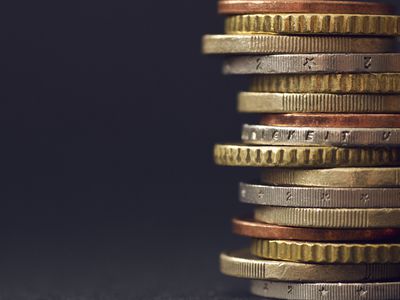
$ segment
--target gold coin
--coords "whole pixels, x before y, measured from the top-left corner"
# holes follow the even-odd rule
[[[307,34],[314,35],[316,34],[359,35],[396,36],[400,34],[400,17],[393,15],[368,15],[346,14],[253,14],[251,15],[239,15],[227,17],[225,24],[225,32],[228,34],[258,34],[262,33],[273,34]]]
[[[368,73],[363,74],[295,74],[273,75],[262,75],[254,76],[250,88],[250,92],[267,92],[290,93],[340,93],[338,94],[353,93],[359,94],[368,93],[391,93],[393,94],[400,93],[400,73]]]
[[[238,111],[242,113],[304,113],[308,112],[323,113],[383,113],[400,112],[400,96],[392,95],[356,94],[318,94],[296,93],[261,93],[241,92],[238,98]]]
[[[358,264],[362,263],[369,264],[396,263],[400,263],[400,244],[359,244],[327,243],[303,242],[280,240],[268,240],[256,239],[252,241],[251,252],[255,256],[268,259],[298,262],[311,263]]]
[[[285,146],[261,146],[234,144],[219,144],[214,146],[214,159],[216,164],[226,166],[255,167],[316,167],[367,166],[398,165],[400,158],[400,148],[348,148],[309,146],[301,146],[297,147]]]
[[[310,53],[372,53],[391,52],[395,50],[396,40],[392,38],[378,37],[364,37],[314,36],[287,36],[267,35],[205,35],[203,38],[203,54],[240,54],[238,53],[257,54]]]
[[[261,181],[266,184],[275,185],[305,186],[320,187],[358,188],[387,187],[400,187],[400,168],[333,168],[331,169],[315,169],[311,170],[293,169],[269,169],[262,172]]]
[[[310,264],[259,259],[251,255],[248,249],[236,251],[228,252],[220,254],[220,268],[222,273],[231,276],[252,279],[303,282],[370,282],[382,280],[390,280],[400,277],[400,264],[355,264],[351,265],[325,264]]]
[[[261,222],[278,225],[300,227],[323,228],[385,228],[389,227],[400,228],[400,208],[392,208],[388,209],[384,208],[374,209],[335,209],[301,208],[279,207],[264,207],[255,208],[255,219]]]

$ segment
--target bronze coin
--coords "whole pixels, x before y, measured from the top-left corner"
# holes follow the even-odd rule
[[[251,219],[238,219],[236,218],[232,220],[233,228],[233,233],[239,235],[253,238],[286,240],[332,242],[361,241],[371,242],[376,241],[380,241],[399,240],[400,236],[400,228],[368,229],[328,229],[306,228],[279,226],[258,222]]]
[[[268,13],[309,13],[342,14],[363,14],[386,15],[394,14],[394,10],[393,6],[386,4],[374,2],[348,1],[335,1],[313,0],[220,0],[218,4],[218,12],[221,14],[245,14]]]
[[[260,125],[275,126],[302,127],[319,127],[348,128],[400,128],[400,114],[326,114],[304,113],[295,113],[291,114],[264,114],[261,118]]]

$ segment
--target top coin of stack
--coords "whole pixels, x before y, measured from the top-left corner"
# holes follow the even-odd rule
[[[244,124],[242,132],[242,143],[216,145],[214,151],[215,162],[220,165],[263,168],[260,183],[240,183],[240,202],[257,205],[253,218],[234,218],[233,232],[253,239],[250,249],[221,253],[221,271],[228,275],[256,280],[252,282],[252,293],[269,298],[288,299],[400,299],[400,155],[400,54],[393,52],[396,47],[396,36],[400,36],[400,17],[395,15],[393,7],[376,2],[312,0],[219,0],[218,12],[226,16],[224,35],[204,35],[202,51],[206,54],[227,54],[223,67],[224,74],[244,74],[252,76],[250,90],[238,93],[238,112],[261,114],[259,124]]]

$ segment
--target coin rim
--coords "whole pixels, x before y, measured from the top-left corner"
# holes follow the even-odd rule
[[[400,263],[400,243],[382,243],[378,244],[366,243],[367,244],[318,242],[306,241],[301,241],[262,239],[252,239],[250,250],[254,256],[266,259],[308,263],[341,264],[357,264],[361,263],[372,264]]]
[[[218,3],[218,13],[223,15],[240,14],[269,13],[334,13],[345,14],[349,13],[364,14],[370,14],[372,10],[375,13],[384,15],[388,14],[392,14],[396,11],[392,5],[376,2],[346,1],[337,1],[333,2],[329,1],[306,1],[302,0],[298,1],[278,1],[280,2],[272,1],[220,1]]]
[[[380,113],[387,113],[400,112],[400,95],[358,94],[338,94],[320,93],[316,94],[304,93],[268,93],[246,92],[240,92],[237,101],[237,110],[241,113],[338,113],[342,114],[355,113],[367,113],[371,114]],[[397,104],[397,110],[395,107]]]
[[[300,282],[353,282],[357,281],[368,282],[380,280],[388,280],[395,279],[400,277],[400,265],[396,264],[368,265],[364,264],[342,265],[310,264],[276,261],[258,259],[251,256],[248,249],[220,253],[220,271],[225,275],[242,278],[255,279],[264,279]]]
[[[261,239],[272,239],[298,241],[321,242],[345,242],[350,241],[354,242],[371,241],[397,241],[400,237],[400,229],[393,228],[375,229],[328,229],[310,228],[283,226],[264,223],[255,221],[254,219],[246,218],[232,218],[232,230],[234,234],[247,237]]]
[[[314,208],[400,208],[400,188],[370,188],[366,187],[362,188],[314,187],[291,186],[258,184],[241,183],[239,185],[239,198],[242,203],[264,206],[297,207]],[[368,200],[360,201],[361,197]],[[243,195],[242,191],[246,191],[246,195]],[[281,196],[277,192],[282,194]]]

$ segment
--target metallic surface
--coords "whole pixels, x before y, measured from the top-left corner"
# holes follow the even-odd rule
[[[359,209],[336,209],[300,208],[278,207],[266,207],[260,207],[255,209],[255,220],[262,222],[284,226],[321,228],[360,228],[400,228],[400,208]]]
[[[346,14],[253,14],[249,15],[242,15],[228,16],[225,21],[225,34],[306,34],[315,35],[319,34],[326,35],[332,34],[341,35],[355,35],[398,36],[400,33],[400,17],[393,15],[368,15]]]
[[[238,98],[238,111],[242,113],[294,113],[298,112],[327,113],[381,113],[400,112],[400,96],[394,95],[351,94],[316,94],[282,93],[261,93],[241,92]]]
[[[294,113],[292,114],[264,114],[261,119],[260,125],[279,126],[291,126],[314,127],[321,127],[360,128],[400,128],[400,114],[328,114]]]
[[[315,36],[302,36],[304,37],[295,36],[260,35],[205,35],[203,38],[203,54],[263,54],[294,53],[362,53],[385,52],[392,52],[395,48],[395,39],[379,37],[363,37]]]
[[[326,265],[310,264],[265,260],[256,258],[250,254],[248,249],[243,250],[227,252],[220,254],[220,271],[226,275],[243,278],[267,280],[292,281],[297,282],[373,282],[379,280],[393,280],[400,277],[400,266],[397,264],[379,264],[335,265]]]
[[[394,165],[399,165],[400,155],[400,148],[346,148],[306,146],[307,147],[269,146],[261,146],[234,144],[220,144],[214,146],[214,159],[216,164],[227,166],[256,167],[310,167],[371,166]]]
[[[343,168],[321,169],[302,170],[300,169],[272,169],[272,168],[262,172],[261,181],[266,184],[275,185],[308,186],[321,187],[366,188],[400,187],[400,168],[387,168]]]
[[[358,14],[392,14],[394,11],[393,7],[381,3],[373,2],[349,1],[300,0],[220,0],[218,3],[218,10],[220,14],[243,14],[266,13],[315,13]]]
[[[383,207],[390,208],[400,208],[400,188],[339,188],[329,187],[325,188],[311,187],[281,186],[255,185],[253,184],[240,183],[239,193],[240,201],[248,204],[274,206],[287,207],[326,208],[379,208]]]
[[[296,74],[309,73],[364,73],[375,72],[392,73],[400,72],[400,53],[384,53],[376,54],[370,53],[368,54],[288,54],[261,56],[248,56],[227,58],[224,63],[223,68],[224,74],[285,74],[292,73]]]
[[[279,75],[258,75],[253,77],[250,89],[251,92],[274,92],[297,93],[353,93],[357,94],[368,93],[396,94],[400,93],[400,73],[365,73],[363,74],[313,74],[295,75],[291,74]]]
[[[287,127],[256,125],[250,125],[244,124],[242,131],[242,142],[249,144],[261,145],[312,146],[336,146],[341,147],[370,146],[398,146],[400,143],[400,128],[358,128],[304,127]]]
[[[344,242],[348,241],[355,242],[368,241],[370,242],[394,240],[398,241],[400,237],[400,229],[396,228],[375,229],[328,229],[308,228],[281,226],[258,222],[251,219],[233,219],[232,222],[233,233],[243,236],[264,239],[272,239],[287,240],[327,242]]]
[[[273,299],[300,300],[349,300],[391,300],[398,299],[400,292],[400,282],[387,282],[365,283],[307,283],[285,282],[263,281],[252,281],[251,286],[251,293],[258,296]]]
[[[273,240],[253,239],[251,247],[251,253],[256,256],[267,259],[311,263],[344,264],[358,264],[362,263],[371,264],[396,263],[400,263],[400,244],[375,244],[329,243],[307,242],[295,241]]]

